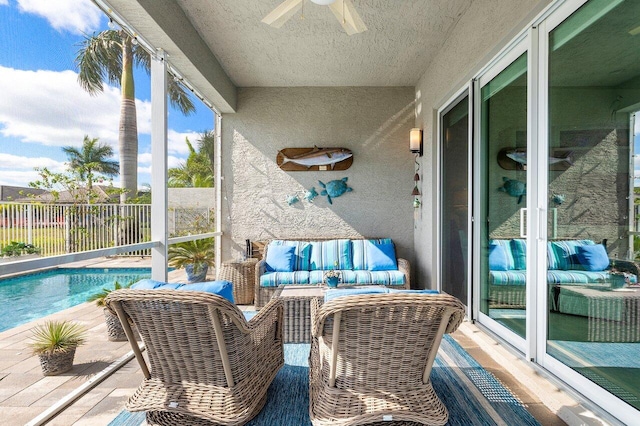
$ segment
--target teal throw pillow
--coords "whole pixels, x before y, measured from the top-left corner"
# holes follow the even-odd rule
[[[368,264],[368,270],[375,271],[396,270],[398,269],[394,245],[393,243],[375,244],[367,243],[366,247]]]
[[[223,280],[204,282],[183,285],[176,289],[182,291],[198,291],[210,293],[218,295],[228,300],[232,303],[234,303],[233,292],[233,286],[230,281]]]
[[[506,254],[504,249],[502,245],[494,244],[489,244],[489,259],[488,257],[489,264],[489,269],[493,271],[505,271],[509,270],[508,265]]]
[[[609,259],[606,250],[602,244],[596,244],[592,245],[586,245],[577,247],[577,256],[582,266],[588,271],[603,271],[607,269],[609,265]]]
[[[296,260],[295,253],[296,246],[270,245],[267,250],[266,262],[266,269],[270,272],[293,272]]]

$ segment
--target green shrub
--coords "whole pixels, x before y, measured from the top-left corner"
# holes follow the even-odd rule
[[[6,246],[2,248],[1,253],[2,257],[9,257],[18,256],[26,254],[39,254],[41,249],[37,247],[32,244],[28,244],[23,242],[17,242],[13,241]]]

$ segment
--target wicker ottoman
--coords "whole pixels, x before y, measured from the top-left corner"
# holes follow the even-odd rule
[[[245,305],[253,304],[254,298],[255,272],[255,267],[258,260],[252,258],[241,261],[222,262],[218,279],[231,281],[233,284],[233,296],[236,304]]]

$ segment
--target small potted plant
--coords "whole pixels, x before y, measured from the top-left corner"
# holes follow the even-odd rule
[[[125,288],[129,288],[135,281],[131,281],[125,285],[121,285],[118,281],[114,281],[114,289],[104,288],[99,292],[91,296],[86,300],[89,302],[95,302],[97,306],[105,308],[103,309],[107,330],[108,340],[117,342],[128,340],[118,316],[110,312],[105,306],[105,298],[113,291]]]
[[[73,361],[77,347],[83,344],[85,340],[85,329],[75,322],[67,321],[48,321],[43,324],[36,326],[33,330],[32,340],[30,344],[34,354],[38,355],[44,376],[58,375],[68,371],[73,367]]]
[[[334,267],[334,269],[326,271],[324,274],[324,280],[328,287],[332,288],[336,288],[338,285],[340,278],[340,272],[341,271],[337,270],[338,266],[338,262],[335,262]]]
[[[213,240],[211,237],[205,239],[197,240],[176,244],[169,247],[168,254],[169,266],[177,268],[185,268],[187,276],[188,282],[192,283],[204,281],[209,267],[214,265],[215,255]]]

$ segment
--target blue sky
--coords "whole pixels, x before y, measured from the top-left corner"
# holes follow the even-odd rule
[[[120,92],[118,87],[105,86],[105,92],[91,98],[77,83],[77,71],[74,61],[83,34],[90,34],[107,29],[108,18],[89,0],[0,0],[0,95],[0,185],[26,186],[38,178],[34,168],[45,166],[54,171],[64,171],[66,158],[61,148],[65,146],[81,146],[84,134],[113,146],[117,157],[118,120],[120,105]],[[187,117],[169,108],[169,167],[175,167],[187,158],[188,150],[184,141],[186,136],[194,143],[201,131],[213,129],[213,112],[194,96],[197,112]],[[150,101],[149,78],[143,70],[136,70],[135,79],[139,142],[139,186],[150,182]]]

